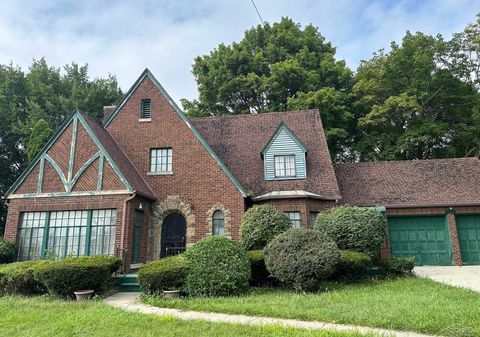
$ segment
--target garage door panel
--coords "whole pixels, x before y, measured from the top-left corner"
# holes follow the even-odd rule
[[[460,249],[462,258],[464,264],[480,264],[480,214],[475,214],[473,215],[457,215],[456,217],[458,238],[459,238]]]
[[[450,239],[444,216],[406,216],[402,217],[388,217],[390,241],[393,256],[404,257],[414,256],[416,260],[416,264],[423,265],[451,265],[451,246]]]

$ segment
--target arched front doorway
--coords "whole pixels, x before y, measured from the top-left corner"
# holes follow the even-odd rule
[[[179,213],[171,213],[165,217],[162,224],[161,235],[161,241],[160,258],[178,254],[184,251],[186,246],[186,221],[183,215]]]

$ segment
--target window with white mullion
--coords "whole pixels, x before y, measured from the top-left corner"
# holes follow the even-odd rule
[[[300,212],[296,211],[289,211],[284,213],[290,218],[292,224],[292,228],[296,228],[297,229],[301,227],[301,217]]]
[[[295,177],[296,175],[295,159],[295,155],[276,155],[274,157],[275,173],[275,177]]]
[[[150,172],[172,172],[172,148],[160,148],[158,149],[151,149],[150,157]]]

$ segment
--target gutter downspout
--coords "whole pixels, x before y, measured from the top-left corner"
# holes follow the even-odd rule
[[[137,195],[135,191],[134,191],[132,195],[125,199],[123,207],[123,211],[121,229],[120,253],[123,261],[123,273],[126,274],[125,269],[126,271],[126,262],[124,256],[125,246],[124,242],[126,226],[127,209],[127,205],[129,201],[133,200]]]

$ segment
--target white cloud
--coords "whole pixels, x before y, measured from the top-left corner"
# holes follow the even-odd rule
[[[71,62],[88,63],[91,76],[106,76],[109,72],[116,75],[123,89],[127,90],[144,68],[148,66],[176,101],[183,97],[192,98],[197,97],[196,86],[190,70],[195,56],[207,54],[221,42],[229,43],[240,40],[245,30],[260,23],[250,0],[142,1],[22,1],[0,1],[0,64],[12,62],[26,69],[33,59],[45,56],[49,64],[59,67]],[[346,59],[348,65],[354,69],[361,59],[369,58],[373,52],[383,47],[387,48],[392,40],[399,41],[407,31],[422,31],[428,34],[441,33],[448,37],[451,33],[462,30],[466,23],[474,20],[476,13],[480,11],[480,2],[464,0],[396,1],[338,0],[326,1],[302,0],[292,1],[256,0],[257,5],[264,19],[270,22],[278,21],[282,16],[288,16],[303,25],[311,23],[319,27],[320,32],[337,47],[337,57]]]

